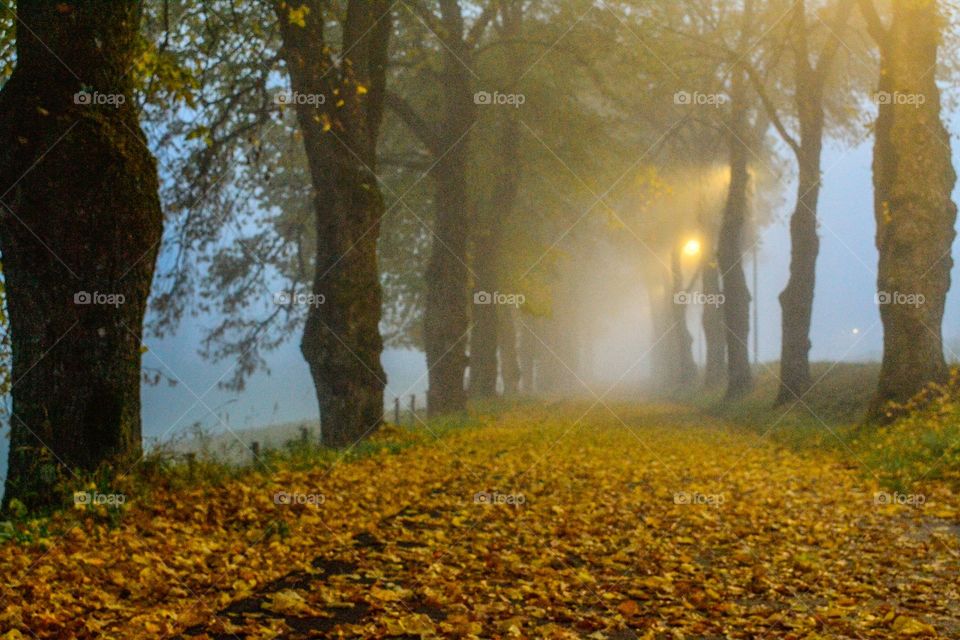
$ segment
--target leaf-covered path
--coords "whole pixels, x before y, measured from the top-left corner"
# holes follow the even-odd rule
[[[802,455],[778,448],[758,436],[669,407],[639,406],[592,407],[567,404],[544,409],[520,409],[422,445],[312,472],[284,470],[220,488],[157,496],[151,504],[135,508],[116,531],[79,527],[44,551],[2,549],[6,580],[0,612],[0,627],[43,636],[232,638],[307,637],[818,638],[960,637],[960,597],[956,497],[932,488],[917,508],[915,496],[884,491],[851,459],[821,452]]]

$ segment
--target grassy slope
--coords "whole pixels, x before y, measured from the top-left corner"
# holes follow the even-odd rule
[[[776,363],[759,365],[755,389],[750,395],[735,403],[722,403],[722,391],[689,393],[679,399],[709,415],[722,418],[759,433],[776,442],[798,449],[831,449],[867,474],[875,476],[891,487],[904,490],[928,481],[945,481],[956,491],[960,486],[960,408],[956,401],[960,396],[960,378],[950,386],[932,394],[929,402],[910,404],[905,415],[889,426],[880,427],[863,424],[863,417],[874,392],[880,366],[875,363],[815,363],[812,368],[816,386],[799,401],[790,406],[774,408],[771,403],[777,392]]]

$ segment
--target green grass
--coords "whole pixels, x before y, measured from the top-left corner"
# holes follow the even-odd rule
[[[814,363],[812,368],[815,385],[801,400],[779,407],[772,406],[778,390],[778,363],[757,366],[755,384],[751,393],[736,402],[723,402],[722,389],[706,392],[688,392],[674,397],[705,414],[722,419],[765,436],[772,441],[797,450],[830,450],[893,489],[904,490],[926,481],[945,481],[955,490],[960,489],[960,375],[955,371],[951,384],[928,390],[896,411],[900,416],[892,424],[881,426],[865,423],[864,418],[875,389],[879,373],[879,363]]]
[[[741,399],[731,402],[723,400],[723,387],[711,391],[693,390],[675,395],[675,399],[695,407],[702,412],[768,435],[772,438],[796,446],[823,446],[829,441],[846,441],[856,430],[862,420],[875,388],[880,365],[869,363],[812,363],[812,374],[816,385],[798,400],[775,408],[774,403],[779,388],[778,363],[763,363],[755,368],[755,383],[752,391]]]

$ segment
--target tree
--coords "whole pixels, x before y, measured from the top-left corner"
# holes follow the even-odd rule
[[[821,186],[821,161],[826,114],[825,99],[828,79],[841,43],[840,36],[854,6],[854,0],[841,0],[825,40],[815,59],[811,50],[813,46],[806,2],[799,0],[793,5],[788,36],[794,59],[792,79],[793,111],[799,127],[799,138],[788,131],[758,72],[752,66],[747,69],[769,117],[780,135],[796,156],[798,168],[798,188],[795,208],[790,220],[791,257],[788,283],[779,298],[782,310],[782,331],[779,390],[776,400],[777,405],[802,397],[813,384],[809,366],[810,334],[819,243],[817,231],[817,208]]]
[[[880,378],[870,415],[880,419],[888,401],[904,401],[930,382],[943,382],[948,374],[943,352],[941,327],[953,260],[951,254],[957,210],[950,197],[957,178],[951,160],[950,139],[941,117],[941,95],[935,79],[944,22],[940,3],[934,0],[893,1],[890,25],[886,27],[872,0],[859,0],[860,8],[880,52],[880,76],[877,95],[879,106],[873,164],[875,215],[877,224],[876,243],[879,252],[878,299],[884,331],[884,347]]]
[[[377,261],[377,242],[384,205],[375,173],[377,140],[383,112],[387,55],[391,26],[388,1],[355,0],[348,3],[342,21],[342,56],[335,61],[325,35],[328,19],[326,3],[319,0],[276,0],[274,5],[280,24],[283,56],[287,66],[314,193],[316,236],[312,297],[300,348],[309,366],[319,400],[323,443],[335,447],[350,447],[379,426],[383,417],[385,377],[380,361],[383,343],[379,331],[382,299]]]
[[[679,304],[676,296],[687,289],[682,266],[681,249],[676,242],[670,253],[670,295],[672,304],[673,316],[672,346],[676,365],[676,377],[674,381],[678,388],[687,387],[695,381],[697,376],[697,369],[692,350],[693,339],[689,330],[686,316],[687,308],[686,304]]]
[[[475,298],[499,291],[503,281],[503,238],[506,226],[515,206],[523,163],[520,154],[521,123],[518,108],[508,106],[497,110],[499,135],[496,166],[493,186],[486,202],[477,209],[484,214],[474,239]],[[501,329],[508,332],[515,331],[507,318],[510,312],[496,304],[474,304],[470,347],[470,394],[476,397],[489,397],[496,394],[498,375],[498,345],[508,345],[500,355],[510,357],[509,343],[515,340],[515,333],[502,334]],[[523,14],[523,2],[504,0],[499,3],[499,19],[495,25],[503,56],[497,59],[498,67],[507,70],[506,85],[501,93],[517,95],[519,90],[519,76],[526,68],[524,50],[518,43],[522,34]],[[517,365],[501,361],[505,373]]]
[[[424,2],[411,2],[409,7],[416,17],[441,43],[439,68],[436,73],[436,85],[441,95],[442,105],[435,124],[421,115],[411,101],[391,92],[387,104],[414,134],[429,153],[433,161],[432,176],[435,181],[433,241],[425,276],[426,290],[424,305],[424,339],[429,381],[427,400],[429,415],[438,415],[464,410],[466,401],[464,375],[467,363],[465,346],[470,328],[467,307],[468,278],[467,247],[472,215],[468,189],[468,178],[470,135],[476,120],[473,84],[475,75],[471,68],[474,49],[496,13],[496,2],[487,3],[472,25],[468,25],[460,2],[456,0],[439,0],[438,12],[431,11]]]
[[[723,297],[723,325],[726,337],[727,357],[727,383],[726,398],[732,399],[743,395],[751,388],[752,380],[748,350],[750,296],[742,262],[744,228],[748,218],[750,181],[749,164],[750,142],[752,138],[748,116],[749,110],[745,72],[737,66],[733,71],[728,145],[729,153],[730,179],[727,203],[723,212],[718,238],[717,259]]]
[[[137,460],[141,452],[140,379],[142,325],[162,231],[156,166],[139,125],[131,74],[137,50],[141,16],[140,3],[34,2],[19,5],[15,71],[0,93],[0,203],[0,236],[12,341],[13,375],[10,461],[4,501],[19,500],[31,508],[54,504],[59,475]]]

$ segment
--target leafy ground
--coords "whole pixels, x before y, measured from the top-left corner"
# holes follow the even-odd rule
[[[673,405],[563,405],[524,407],[479,419],[480,425],[446,430],[442,437],[394,432],[382,436],[383,447],[366,457],[304,470],[277,457],[266,470],[191,488],[162,488],[124,508],[120,521],[109,523],[93,508],[49,523],[66,529],[25,545],[0,546],[0,627],[8,638],[271,638],[346,637],[619,638],[829,638],[960,637],[960,500],[944,487],[932,482],[898,494],[880,484],[853,455],[785,448],[753,431]]]

